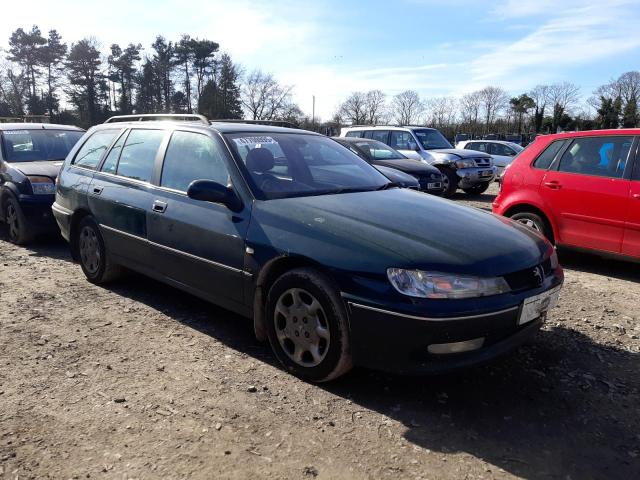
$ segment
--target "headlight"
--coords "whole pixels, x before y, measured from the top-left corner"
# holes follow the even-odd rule
[[[428,272],[416,270],[407,270],[396,268],[389,268],[386,272],[391,283],[397,291],[405,295],[413,297],[437,299],[458,299],[480,297],[501,294],[511,290],[503,277],[484,278],[464,275],[455,275],[437,272]]]
[[[476,167],[476,164],[474,160],[468,159],[466,160],[459,160],[455,162],[457,168],[472,168]]]
[[[437,173],[434,173],[430,174],[430,179],[434,180],[439,179],[441,179],[441,174]]]
[[[49,177],[41,176],[27,176],[30,182],[32,187],[33,193],[37,195],[47,195],[55,193],[55,185],[53,181]]]

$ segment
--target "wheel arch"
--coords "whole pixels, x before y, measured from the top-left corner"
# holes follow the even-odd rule
[[[272,259],[263,266],[257,276],[255,286],[253,304],[253,311],[254,331],[257,339],[263,341],[267,339],[265,323],[265,311],[267,295],[269,289],[278,278],[287,272],[297,268],[312,268],[331,278],[331,276],[325,267],[313,260],[302,256],[294,256],[284,255]]]
[[[546,223],[551,233],[552,237],[551,241],[555,245],[558,238],[556,225],[551,219],[551,217],[542,209],[538,206],[526,203],[519,203],[514,205],[509,206],[505,211],[503,215],[506,217],[510,217],[518,213],[526,213],[524,212],[534,213],[540,216]]]

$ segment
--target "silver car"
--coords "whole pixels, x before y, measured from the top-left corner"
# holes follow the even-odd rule
[[[495,165],[498,169],[498,175],[501,176],[505,169],[524,148],[516,143],[506,141],[494,140],[467,140],[456,143],[456,148],[476,151],[490,154],[493,159]]]

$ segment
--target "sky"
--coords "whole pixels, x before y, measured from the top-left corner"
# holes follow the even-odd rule
[[[28,29],[35,23],[44,32],[55,27],[68,43],[89,36],[97,38],[106,53],[111,44],[141,43],[149,55],[156,34],[177,40],[182,33],[213,40],[247,71],[258,69],[273,73],[281,83],[294,86],[294,98],[304,111],[311,114],[312,96],[316,96],[316,116],[329,120],[340,102],[352,92],[380,89],[390,96],[408,89],[416,90],[424,97],[452,95],[456,96],[490,85],[499,86],[514,95],[527,91],[537,84],[570,81],[580,85],[585,99],[598,86],[627,71],[640,69],[640,0],[421,0],[315,1],[273,0],[108,0],[31,0],[23,4],[10,0],[1,0],[0,47],[6,48],[10,33],[18,27]]]

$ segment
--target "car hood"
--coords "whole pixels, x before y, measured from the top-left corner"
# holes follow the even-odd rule
[[[26,175],[38,175],[47,176],[53,179],[56,178],[63,164],[63,161],[34,161],[32,162],[20,162],[12,163],[13,167]]]
[[[487,276],[501,275],[529,268],[541,262],[547,254],[549,246],[544,239],[525,227],[507,219],[436,197],[407,189],[391,190],[259,201],[253,206],[253,220],[247,241],[265,248],[273,255],[303,256],[331,268],[365,273],[382,274],[390,267],[410,268]]]
[[[490,155],[486,153],[473,150],[459,149],[442,149],[428,150],[429,154],[438,159],[447,159],[454,160],[470,158],[476,158],[481,157],[490,158]]]
[[[391,181],[395,183],[399,184],[405,187],[419,187],[420,185],[418,181],[415,177],[408,174],[399,170],[380,165],[373,166],[384,175]]]
[[[407,173],[424,175],[434,173],[439,174],[440,172],[437,168],[420,161],[411,159],[396,159],[392,160],[373,160],[372,163],[377,166],[383,166],[393,168]]]

